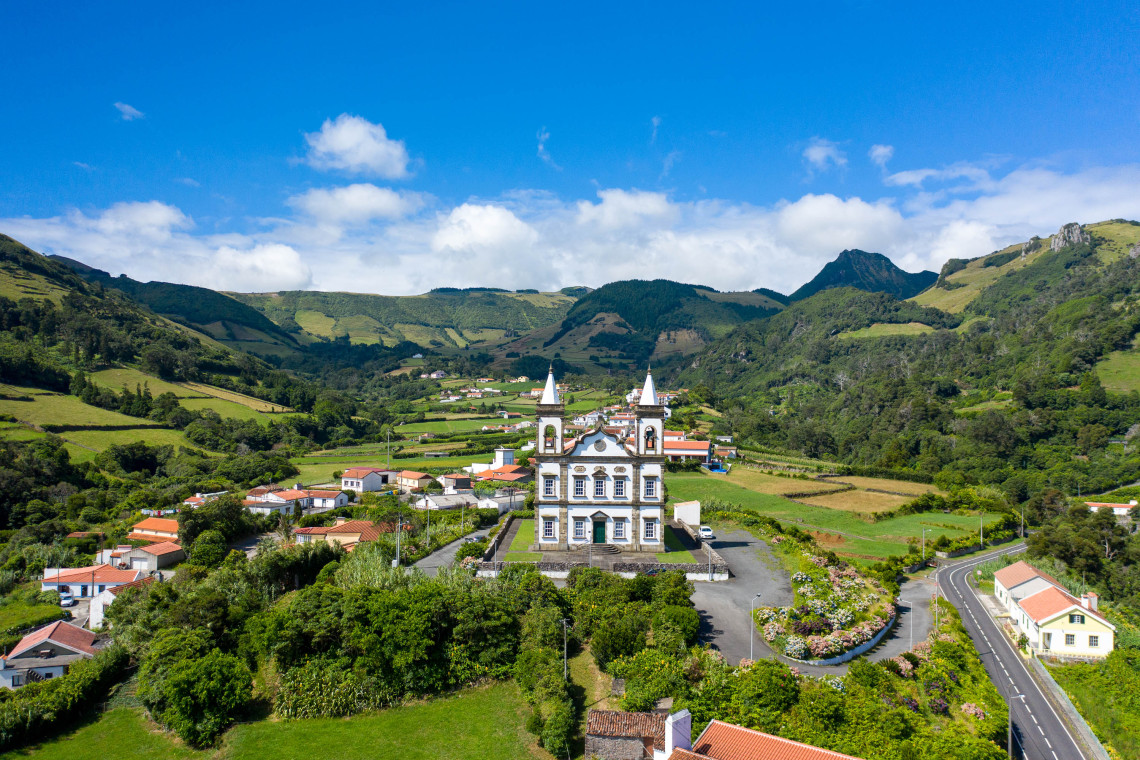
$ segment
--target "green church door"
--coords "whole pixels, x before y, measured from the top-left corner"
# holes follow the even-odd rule
[[[606,542],[606,529],[604,521],[593,521],[593,543],[598,544],[602,544]]]

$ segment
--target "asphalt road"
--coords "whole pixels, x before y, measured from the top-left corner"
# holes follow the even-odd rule
[[[975,565],[999,555],[1017,553],[1024,550],[1024,543],[998,551],[938,569],[939,584],[946,598],[957,608],[991,678],[1010,705],[1013,718],[1013,743],[1015,757],[1066,760],[1084,759],[1084,755],[1063,721],[1054,710],[1009,640],[986,610],[969,581]]]
[[[465,539],[461,538],[444,546],[415,563],[414,566],[421,569],[429,576],[436,576],[440,567],[452,564],[459,549],[464,544]],[[486,537],[491,527],[489,527],[475,531],[467,536],[478,540]]]

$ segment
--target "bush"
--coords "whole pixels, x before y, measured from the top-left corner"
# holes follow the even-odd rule
[[[275,713],[285,718],[338,717],[380,708],[393,701],[392,695],[383,694],[373,679],[343,670],[320,660],[310,660],[301,667],[291,669],[284,676],[274,704]]]
[[[247,706],[252,696],[252,676],[247,666],[237,657],[214,649],[202,658],[181,661],[170,670],[164,691],[168,706],[162,716],[163,721],[191,746],[200,748],[211,745],[230,724],[238,713]]]
[[[699,635],[700,623],[700,615],[694,608],[687,606],[669,605],[664,607],[655,614],[653,620],[653,628],[656,640],[657,632],[663,627],[670,626],[678,630],[682,637],[686,646],[690,646],[696,643]]]
[[[201,567],[213,568],[219,566],[225,558],[227,553],[227,545],[224,537],[219,530],[205,530],[195,540],[192,546],[189,559],[192,563]]]
[[[627,613],[620,617],[610,620],[595,631],[591,643],[591,648],[599,668],[605,670],[610,662],[620,657],[633,655],[645,648],[649,624],[641,615]]]

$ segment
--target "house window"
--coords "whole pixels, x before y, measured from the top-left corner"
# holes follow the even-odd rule
[[[644,524],[644,536],[646,540],[656,540],[656,520],[646,520]]]
[[[1099,636],[1093,635],[1089,635],[1089,648],[1099,648]]]
[[[623,519],[619,519],[614,521],[614,539],[625,539],[625,527],[626,521]]]
[[[585,497],[585,478],[579,477],[574,477],[574,497]]]
[[[544,478],[544,497],[555,497],[555,478],[548,476]]]
[[[1065,634],[1065,646],[1075,646],[1075,634]]]
[[[1069,624],[1084,624],[1085,618],[1083,614],[1069,614]]]
[[[604,477],[595,477],[594,482],[594,498],[604,498],[606,494],[605,481]]]
[[[645,481],[645,494],[646,498],[656,498],[656,478],[647,478]]]
[[[543,538],[550,539],[554,538],[555,532],[555,520],[547,518],[543,520]]]
[[[615,498],[625,498],[625,486],[626,482],[624,478],[616,478],[614,484],[615,482]]]
[[[23,680],[21,675],[13,675],[12,678],[11,683],[13,687],[17,687],[22,685]]]
[[[582,518],[575,518],[574,525],[574,537],[577,539],[584,539],[586,536],[586,520]]]

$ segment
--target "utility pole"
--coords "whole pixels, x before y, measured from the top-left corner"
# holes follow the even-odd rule
[[[756,601],[761,597],[761,593],[757,592],[753,598],[751,605],[749,625],[750,635],[750,660],[754,660],[754,654],[753,650],[755,629],[755,624],[754,611]]]
[[[564,636],[564,681],[568,681],[568,656],[567,633],[567,625],[570,620],[564,618],[559,621],[562,623]]]
[[[927,528],[923,527],[922,530],[922,559],[925,563],[925,533]]]
[[[390,470],[391,466],[390,440],[390,436],[391,432],[390,428],[386,431],[387,443],[387,469]]]
[[[979,514],[979,519],[980,548],[984,548],[984,515]]]

